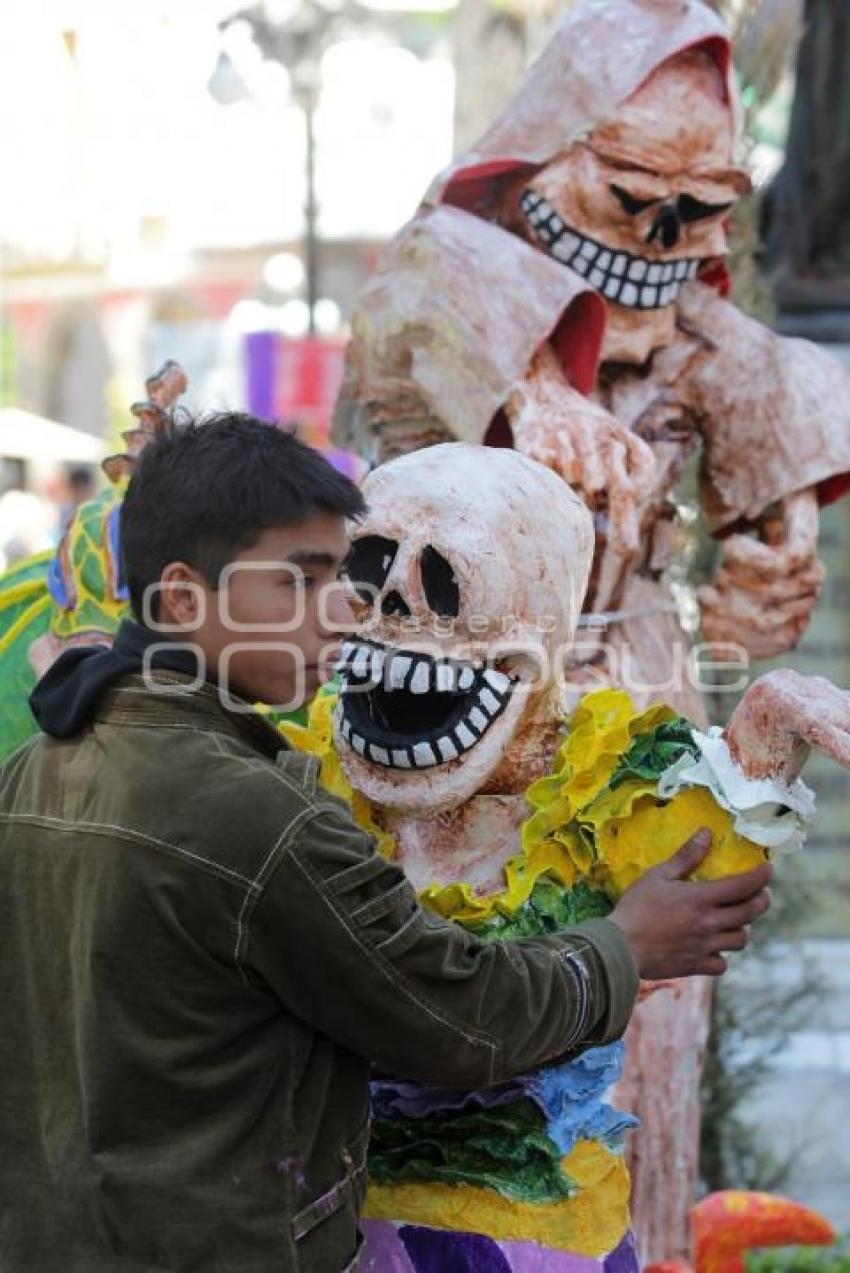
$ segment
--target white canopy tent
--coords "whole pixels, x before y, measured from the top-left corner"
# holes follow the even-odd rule
[[[27,460],[40,465],[47,463],[71,463],[96,464],[103,455],[104,447],[100,439],[65,425],[17,408],[2,408],[0,412],[0,457]]]

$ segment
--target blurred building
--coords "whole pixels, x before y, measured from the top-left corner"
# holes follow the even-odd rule
[[[101,436],[124,424],[126,408],[155,364],[168,355],[183,361],[191,378],[190,404],[248,404],[245,334],[271,330],[296,343],[311,326],[306,296],[307,129],[302,101],[296,89],[299,68],[263,55],[246,21],[231,22],[238,5],[174,0],[49,0],[0,14],[0,80],[6,183],[0,214],[0,250],[5,281],[0,366],[3,399]],[[329,17],[314,55],[313,139],[315,284],[312,318],[319,358],[323,336],[331,342],[326,366],[332,371],[351,302],[382,244],[411,213],[432,176],[451,156],[454,79],[443,14],[373,13],[360,3],[351,22],[337,5],[316,2],[312,9]],[[267,19],[283,29],[306,6],[268,0]]]

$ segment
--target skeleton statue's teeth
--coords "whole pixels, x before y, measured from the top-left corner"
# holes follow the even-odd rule
[[[486,729],[489,722],[487,717],[477,705],[470,712],[467,718],[467,722],[480,734]]]
[[[413,750],[413,760],[415,767],[423,768],[435,765],[438,761],[434,754],[430,744],[423,742],[414,743]]]
[[[507,705],[513,686],[513,678],[481,661],[470,663],[384,647],[375,642],[347,641],[343,647],[343,679],[338,718],[339,737],[365,762],[388,769],[421,771],[454,761],[477,744]],[[442,725],[417,738],[415,723],[392,727],[386,722],[393,719],[393,709],[386,696],[398,691],[401,711],[395,719],[415,721],[417,714],[416,700],[406,706],[404,695],[444,697],[445,713]]]
[[[344,641],[341,646],[339,666],[341,669],[349,665],[355,658],[360,648],[356,643],[349,641]]]
[[[520,206],[548,253],[587,279],[589,284],[609,300],[627,307],[646,310],[666,307],[677,299],[678,284],[698,277],[699,260],[652,261],[610,248],[569,228],[546,200],[529,189],[521,195]]]
[[[435,691],[441,693],[450,693],[454,691],[457,678],[457,671],[451,664],[445,663],[441,663],[436,666],[435,673]]]
[[[407,655],[394,654],[390,656],[387,672],[388,680],[389,689],[404,689],[405,681],[413,660]]]
[[[430,668],[428,663],[424,660],[420,660],[415,665],[409,686],[409,691],[414,694],[424,694],[428,692],[430,687]]]
[[[382,679],[384,666],[386,658],[386,652],[382,650],[376,649],[372,651],[370,670],[370,680],[376,683],[380,683]]]
[[[506,674],[491,668],[486,670],[483,674],[483,680],[500,695],[505,693],[511,688],[511,678]]]
[[[485,688],[481,690],[479,697],[479,702],[491,717],[495,716],[499,711],[501,707],[501,702],[493,693],[490,689]]]
[[[579,238],[571,233],[567,232],[562,235],[552,247],[553,254],[564,263],[569,263],[575,254],[580,244]]]
[[[371,660],[371,652],[369,648],[364,646],[358,648],[354,657],[351,663],[350,670],[352,677],[358,679],[365,679],[368,675],[369,667]]]

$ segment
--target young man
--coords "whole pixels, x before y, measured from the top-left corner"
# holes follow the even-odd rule
[[[69,651],[40,682],[31,702],[45,733],[15,754],[0,772],[0,1247],[4,1273],[337,1273],[356,1266],[358,1209],[364,1192],[370,1061],[404,1076],[455,1087],[494,1084],[552,1058],[618,1037],[628,1022],[639,978],[722,971],[719,949],[744,945],[746,924],[765,910],[768,867],[715,885],[683,882],[709,847],[702,836],[626,894],[612,916],[542,940],[486,943],[422,910],[399,869],[379,856],[342,804],[321,791],[313,759],[292,752],[250,703],[292,703],[311,695],[333,664],[338,633],[353,621],[337,581],[348,553],[345,522],[364,511],[359,491],[299,441],[247,417],[223,416],[150,444],[128,488],[122,516],[123,558],[136,623],[124,623],[111,651]],[[580,1013],[579,979],[590,987],[591,1011]]]

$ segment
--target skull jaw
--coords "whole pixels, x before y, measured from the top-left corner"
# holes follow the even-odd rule
[[[420,771],[384,768],[357,755],[341,734],[339,712],[334,717],[334,742],[345,774],[354,789],[374,805],[396,812],[418,815],[435,814],[461,806],[481,790],[507,757],[528,706],[527,695],[519,686],[501,716],[494,721],[486,733],[469,751],[452,761]]]
[[[606,301],[606,326],[601,358],[601,363],[618,362],[641,366],[647,362],[655,352],[672,344],[676,337],[676,308],[673,304],[654,311],[637,311]]]

